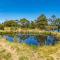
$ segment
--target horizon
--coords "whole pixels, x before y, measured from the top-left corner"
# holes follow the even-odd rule
[[[37,0],[39,1],[35,0],[8,0],[10,1],[6,0],[2,0],[1,2],[0,0],[0,23],[1,23],[7,20],[18,20],[22,18],[25,18],[31,21],[32,20],[38,19],[36,18],[42,14],[44,14],[48,17],[52,16],[53,15],[57,15],[55,16],[60,17],[60,0],[52,0],[54,1],[50,0]]]

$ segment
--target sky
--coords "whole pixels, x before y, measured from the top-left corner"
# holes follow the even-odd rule
[[[25,18],[29,20],[33,20],[38,19],[36,18],[42,14],[44,14],[48,17],[50,17],[50,16],[55,14],[57,17],[60,17],[60,0],[0,0],[0,23],[5,21],[8,20],[13,20],[11,19],[16,20],[14,19],[18,20],[22,18]]]

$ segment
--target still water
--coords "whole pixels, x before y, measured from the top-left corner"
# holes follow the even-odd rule
[[[51,36],[39,35],[31,35],[33,36],[29,35],[21,35],[23,34],[15,36],[4,35],[4,36],[7,40],[11,42],[18,41],[20,43],[25,43],[29,45],[35,45],[37,46],[42,45],[40,46],[47,45],[56,45],[54,44],[58,43],[58,41],[55,37]]]

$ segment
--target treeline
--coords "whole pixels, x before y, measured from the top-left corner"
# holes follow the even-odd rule
[[[53,15],[49,18],[48,18],[43,14],[41,14],[36,20],[32,21],[28,20],[25,18],[23,18],[19,20],[10,20],[3,22],[5,23],[0,24],[0,29],[2,29],[3,31],[4,27],[8,27],[21,28],[28,28],[33,29],[37,28],[38,29],[49,30],[58,29],[59,31],[60,27],[60,18],[56,18],[56,17],[57,16]]]

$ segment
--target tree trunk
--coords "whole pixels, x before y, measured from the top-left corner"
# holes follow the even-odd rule
[[[58,33],[59,31],[59,25],[58,27]]]

